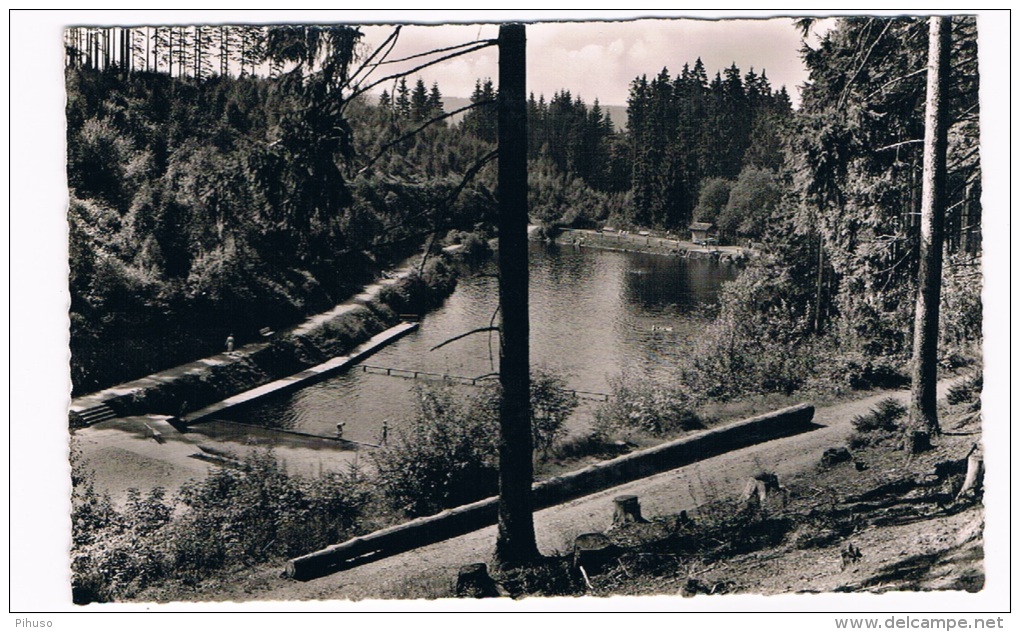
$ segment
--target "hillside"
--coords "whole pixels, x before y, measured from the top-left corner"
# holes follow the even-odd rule
[[[627,118],[627,106],[623,105],[600,105],[603,111],[611,118],[615,131],[620,132],[626,130]],[[470,104],[470,99],[465,97],[458,97],[444,96],[442,97],[445,112],[451,112]],[[451,117],[451,122],[458,123],[464,118],[464,112]]]

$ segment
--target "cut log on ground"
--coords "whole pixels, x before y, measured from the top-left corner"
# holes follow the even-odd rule
[[[764,506],[769,497],[772,492],[779,492],[780,488],[777,477],[773,474],[760,474],[748,480],[745,485],[741,500],[747,505]]]

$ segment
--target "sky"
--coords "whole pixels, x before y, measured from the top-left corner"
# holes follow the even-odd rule
[[[549,97],[563,88],[591,103],[597,98],[604,105],[626,105],[630,82],[642,74],[654,77],[666,66],[672,76],[678,75],[685,63],[693,64],[700,56],[710,77],[735,63],[743,75],[753,68],[758,74],[764,69],[774,89],[785,85],[795,105],[800,104],[797,89],[808,77],[798,52],[804,41],[790,18],[770,19],[651,19],[572,22],[542,22],[527,25],[527,71],[529,91]],[[497,50],[493,47],[444,61],[409,77],[410,84],[420,75],[427,85],[437,82],[444,96],[469,97],[477,78],[497,78]],[[399,39],[388,59],[398,59],[438,48],[497,37],[499,27],[493,24],[454,25],[407,25],[402,27]],[[374,50],[393,32],[394,26],[363,26],[365,50]],[[387,65],[379,77],[413,68],[429,58],[419,58],[407,63]]]
[[[673,76],[700,57],[710,77],[735,63],[743,75],[753,68],[758,73],[764,68],[775,90],[785,85],[795,106],[799,104],[798,88],[808,77],[798,52],[804,42],[790,15],[776,18],[774,12],[685,12],[683,17],[676,11],[641,12],[613,11],[497,11],[485,10],[353,11],[139,11],[64,13],[82,16],[78,24],[132,25],[218,23],[345,23],[361,25],[364,36],[362,50],[366,57],[393,32],[395,23],[404,24],[389,61],[459,44],[497,38],[499,21],[517,20],[527,22],[528,90],[549,97],[563,88],[591,103],[597,98],[604,105],[626,105],[629,84],[640,75],[656,76],[665,66]],[[409,77],[410,84],[420,76],[427,85],[437,82],[444,96],[470,97],[476,79],[491,78],[497,84],[498,51],[494,46],[439,63]],[[420,65],[431,58],[419,58],[403,64],[388,64],[377,69],[375,79]],[[812,43],[834,23],[822,18],[809,38]],[[76,24],[73,17],[64,24]]]

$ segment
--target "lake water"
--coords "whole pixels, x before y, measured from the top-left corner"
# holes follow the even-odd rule
[[[609,393],[611,379],[625,369],[631,376],[669,371],[707,323],[700,309],[715,302],[722,283],[736,277],[740,268],[715,261],[532,243],[530,249],[531,362],[565,379],[569,388],[596,393]],[[415,381],[365,372],[357,368],[291,394],[265,400],[256,407],[229,414],[232,421],[334,437],[338,421],[345,423],[344,438],[376,444],[385,420],[394,429],[415,415]],[[419,329],[364,360],[362,364],[468,377],[479,377],[498,370],[498,341],[495,334],[475,334],[433,351],[432,347],[457,335],[489,324],[498,301],[497,279],[486,276],[461,278],[455,291],[440,308],[424,316]],[[593,403],[584,404],[569,424],[576,430],[587,424]]]

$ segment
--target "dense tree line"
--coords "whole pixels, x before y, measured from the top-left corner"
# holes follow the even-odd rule
[[[836,322],[847,336],[871,340],[869,351],[899,353],[906,343],[900,333],[908,331],[917,274],[925,86],[927,24],[923,19],[846,19],[814,50],[804,50],[811,81],[805,91],[795,152],[797,181],[802,182],[800,211],[795,215],[796,230],[819,238],[833,288],[831,307],[824,299],[819,306],[822,320],[830,307],[842,317]],[[978,151],[978,84],[975,19],[962,17],[953,19],[952,60],[948,96],[950,132],[946,247],[958,263],[979,253],[980,199],[980,167]],[[854,68],[852,72],[834,72],[839,68]],[[966,272],[950,266],[950,271]]]
[[[693,67],[685,64],[681,74],[672,78],[666,68],[652,80],[642,76],[632,81],[626,132],[616,132],[610,119],[597,100],[590,106],[567,90],[558,91],[547,101],[544,95],[530,95],[528,105],[531,212],[536,219],[578,226],[594,226],[606,221],[619,225],[685,229],[693,220],[717,223],[723,235],[759,237],[780,192],[779,172],[794,111],[785,87],[774,91],[764,71],[759,74],[752,69],[743,76],[734,64],[710,82],[700,58]],[[476,82],[471,102],[480,106],[465,116],[464,128],[481,139],[495,138],[494,101],[496,93],[490,80]]]
[[[184,75],[134,70],[126,74],[115,62],[97,67],[80,59],[67,68],[67,94],[72,374],[77,394],[216,351],[230,332],[241,342],[265,326],[279,327],[347,297],[385,263],[410,253],[431,236],[485,224],[493,205],[485,158],[491,149],[467,133],[437,125],[409,135],[418,119],[399,120],[368,103],[367,95],[351,99],[346,84],[359,32],[351,27],[274,27],[261,36],[265,56],[286,70],[276,76]]]
[[[122,74],[133,72],[163,72],[171,76],[187,76],[200,79],[216,75],[246,76],[259,74],[264,69],[277,76],[282,71],[283,61],[269,54],[268,40],[273,27],[258,25],[174,25],[123,27],[80,26],[68,28],[64,33],[67,67],[100,70],[114,70]]]
[[[715,221],[711,209],[698,209],[699,193],[713,178],[728,181],[761,178],[763,173],[774,172],[781,166],[783,130],[792,117],[792,108],[785,87],[773,91],[764,70],[759,74],[752,69],[743,76],[734,63],[710,81],[700,57],[692,67],[686,63],[679,75],[672,78],[665,67],[653,80],[644,75],[632,81],[628,103],[628,134],[633,200],[631,222],[642,225],[654,225],[671,228],[685,228],[693,219]],[[727,224],[727,232],[755,235],[759,232],[754,225],[741,226],[742,220]],[[758,175],[745,175],[746,170],[755,170]],[[761,186],[750,182],[744,188]]]
[[[773,191],[761,184],[753,187],[769,195],[749,196],[769,211],[760,227],[764,253],[725,291],[719,318],[709,331],[688,372],[688,382],[716,394],[766,390],[795,390],[819,380],[828,385],[853,387],[904,382],[911,349],[917,282],[926,60],[928,25],[922,18],[846,18],[825,35],[817,47],[802,50],[810,75],[803,92],[803,104],[788,125],[781,168],[771,176],[779,186]],[[967,17],[953,17],[948,87],[949,129],[946,236],[939,360],[947,368],[980,358],[976,343],[981,340],[979,111],[975,20]],[[727,193],[727,183],[712,179],[703,186],[700,207],[717,210],[721,226],[748,171],[747,167]]]

